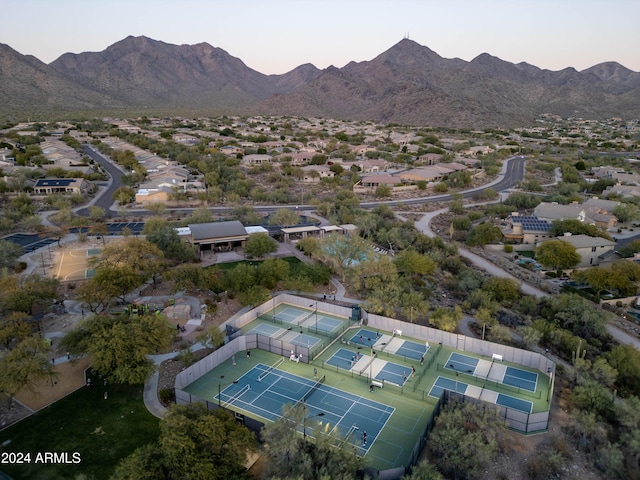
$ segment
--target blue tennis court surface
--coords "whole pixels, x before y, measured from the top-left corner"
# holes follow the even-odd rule
[[[257,334],[276,338],[286,332],[286,330],[277,327],[272,325],[266,324],[259,324],[248,332],[246,334]]]
[[[429,396],[440,398],[444,390],[457,391],[455,392],[465,394],[468,384],[444,377],[439,376],[429,392]]]
[[[346,370],[350,370],[360,358],[360,354],[344,348],[340,348],[339,350],[334,353],[331,357],[323,363],[330,365]]]
[[[356,333],[354,334],[350,340],[350,343],[360,344],[369,347],[373,346],[376,342],[378,336],[377,332],[365,329],[361,329]]]
[[[311,316],[310,320],[314,320],[313,325],[309,325],[309,328],[315,328],[321,332],[330,333],[336,330],[343,325],[344,321],[342,320],[321,315],[319,315],[316,323],[315,318]]]
[[[412,372],[410,368],[390,362],[386,362],[386,363],[380,372],[375,375],[376,379],[395,384],[395,385],[402,386],[406,383]]]
[[[406,340],[401,344],[403,345],[396,350],[395,354],[407,357],[412,359],[419,360],[425,355],[429,348],[424,344],[422,344]]]
[[[309,313],[310,312],[304,310],[300,310],[287,306],[275,314],[273,314],[273,317],[284,322],[297,325],[303,321],[308,315],[313,315],[313,312]]]
[[[364,455],[374,442],[395,410],[395,408],[325,385],[313,379],[307,379],[262,364],[258,364],[234,383],[226,387],[221,393],[220,401],[228,408],[238,408],[272,421],[278,420],[282,413],[282,406],[286,404],[295,404],[304,398],[305,406],[310,416],[322,414],[322,424],[328,424],[339,440],[348,440]],[[362,435],[366,430],[367,442],[363,444]],[[308,434],[313,432],[311,425],[306,428]]]
[[[496,404],[500,405],[527,413],[531,413],[533,406],[532,402],[524,400],[518,398],[503,394],[499,393],[497,397]]]
[[[523,389],[533,392],[537,391],[536,390],[538,377],[537,373],[527,371],[512,367],[507,367],[502,383]]]
[[[456,353],[452,353],[446,363],[446,368],[451,369],[458,372],[463,372],[471,374],[474,372],[479,362],[479,360],[475,358],[460,354]]]
[[[316,345],[321,340],[316,337],[304,334],[297,334],[296,336],[288,341],[293,344],[310,348]]]

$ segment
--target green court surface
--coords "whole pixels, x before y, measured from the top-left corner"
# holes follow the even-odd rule
[[[338,427],[343,434],[349,433],[344,427],[360,423],[367,429],[368,441],[365,449],[359,442],[360,428],[354,432],[352,441],[367,466],[380,470],[409,465],[416,445],[424,435],[442,390],[450,390],[520,411],[543,412],[548,410],[549,377],[533,369],[506,362],[495,362],[491,359],[433,344],[429,345],[420,339],[403,337],[350,323],[348,319],[319,314],[340,322],[331,332],[315,331],[315,311],[286,306],[252,321],[241,330],[245,334],[251,332],[276,338],[285,335],[299,334],[317,342],[312,348],[309,364],[294,361],[259,349],[252,349],[250,357],[240,353],[220,365],[182,390],[212,403],[226,404],[227,408],[262,421],[272,421],[280,415],[282,404],[298,402],[318,378],[324,377],[324,382],[307,400],[313,412],[323,412],[323,420]],[[347,416],[349,404],[366,405],[369,401],[389,408],[389,415],[373,425],[365,421],[377,407],[357,407],[363,419],[353,420]],[[262,384],[256,376],[277,363],[277,367],[268,376],[277,384]],[[337,397],[346,401],[344,409],[333,406]],[[260,399],[265,395],[271,398],[270,403]]]

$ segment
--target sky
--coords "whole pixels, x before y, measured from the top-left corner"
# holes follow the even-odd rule
[[[172,0],[0,0],[0,41],[23,54],[32,55],[48,64],[64,53],[98,52],[130,35],[142,35],[171,44],[194,44],[204,42],[224,50],[255,70],[265,74],[283,74],[304,63],[311,63],[322,70],[330,65],[341,67],[352,61],[370,61],[406,37],[446,58],[459,58],[468,61],[485,52],[513,63],[526,62],[541,68],[555,70],[571,67],[581,70],[606,61],[614,61],[640,73],[640,0]]]

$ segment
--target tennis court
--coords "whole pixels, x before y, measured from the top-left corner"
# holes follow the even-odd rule
[[[224,407],[244,410],[268,420],[274,421],[281,417],[283,404],[303,403],[311,416],[322,413],[322,422],[329,425],[339,440],[347,440],[358,449],[363,456],[373,444],[395,410],[394,408],[323,384],[323,377],[316,381],[308,379],[259,363],[234,383],[228,386],[220,393],[220,397],[216,394],[213,398],[221,401]],[[367,443],[363,443],[361,434],[366,431],[367,435]],[[306,432],[313,434],[311,425]]]
[[[475,356],[435,343],[430,346],[417,338],[403,337],[399,330],[387,331],[353,325],[343,318],[339,322],[343,333],[327,341],[320,326],[315,336],[315,309],[281,304],[242,328],[246,333],[263,335],[292,344],[283,351],[252,350],[250,356],[238,355],[234,361],[227,360],[210,372],[182,389],[213,404],[219,402],[238,414],[269,421],[280,419],[282,405],[303,402],[310,418],[322,413],[322,417],[307,421],[307,433],[311,433],[320,419],[342,439],[348,436],[361,455],[366,455],[366,464],[377,469],[393,468],[407,464],[418,439],[429,421],[434,406],[444,390],[454,391],[520,412],[535,413],[548,409],[548,396],[536,391],[533,395],[525,387],[546,388],[545,376],[505,365],[496,358]],[[316,346],[309,354],[310,363],[287,361],[289,349],[296,351],[292,345],[309,346]],[[362,434],[366,428],[368,441],[365,451],[362,444]],[[318,312],[318,325],[323,325],[325,316]],[[533,401],[519,399],[523,394]],[[330,316],[327,325],[334,325]],[[296,427],[302,433],[303,426]]]
[[[392,338],[385,350],[386,352],[405,357],[410,359],[419,360],[426,354],[429,348],[427,344],[422,344],[399,338]]]
[[[315,328],[317,331],[325,333],[331,333],[339,329],[343,325],[344,321],[336,318],[330,317],[320,314],[318,314],[317,318],[317,322],[313,316],[304,322],[303,325],[311,329]]]
[[[53,272],[56,277],[63,281],[74,281],[92,278],[95,274],[95,270],[88,267],[88,261],[90,257],[99,255],[102,250],[98,248],[80,248],[59,252]]]
[[[283,303],[270,312],[262,315],[258,318],[268,320],[278,324],[288,324],[292,326],[300,326],[316,333],[331,334],[343,327],[345,323],[345,319],[325,314],[314,309],[309,310],[307,309]]]
[[[457,353],[452,353],[446,363],[446,368],[456,371],[492,380],[507,385],[531,392],[535,392],[537,388],[538,374],[536,373],[509,366],[493,361],[483,360]]]
[[[267,336],[274,338],[277,338],[287,332],[287,330],[268,324],[259,324],[247,332],[247,335],[251,334],[255,334]]]
[[[533,409],[533,404],[532,402],[494,391],[483,387],[473,385],[453,379],[439,376],[429,392],[429,396],[439,398],[442,394],[443,390],[449,390],[488,402],[492,403],[524,412],[531,413]]]
[[[313,311],[310,313],[303,309],[298,309],[291,306],[286,306],[271,315],[276,319],[284,322],[295,325],[299,325],[308,315],[313,315]]]
[[[340,348],[323,363],[345,370],[353,371],[361,375],[369,368],[368,374],[371,379],[375,379],[381,382],[387,382],[399,386],[403,386],[411,375],[412,371],[410,367],[400,365],[367,355],[362,355],[358,352],[354,352],[344,348]]]
[[[508,366],[505,372],[502,383],[523,389],[533,392],[535,392],[537,387],[538,374],[534,372],[531,372]]]

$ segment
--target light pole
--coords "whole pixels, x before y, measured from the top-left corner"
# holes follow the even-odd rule
[[[453,364],[450,364],[449,367],[455,371],[456,378],[455,385],[455,392],[458,393],[458,378],[459,372],[458,372]]]
[[[235,380],[231,382],[223,383],[222,382],[223,378],[224,380],[224,375],[220,375],[220,381],[218,384],[218,407],[221,408],[221,387],[223,386],[227,386],[233,384],[237,384],[239,380]]]
[[[305,417],[303,420],[303,438],[306,443],[306,421],[313,418],[320,417],[322,417],[326,414],[323,412],[318,412],[320,413],[310,415]]]
[[[549,389],[548,387],[547,402],[551,401],[550,400],[550,397],[554,387],[554,383],[553,372],[551,367],[550,366],[547,370],[548,375],[549,373],[550,382]]]
[[[318,332],[318,322],[317,311],[318,311],[317,307],[318,301],[315,301],[315,333],[317,334]],[[314,305],[312,304],[313,305],[309,305],[309,307],[313,307]]]

